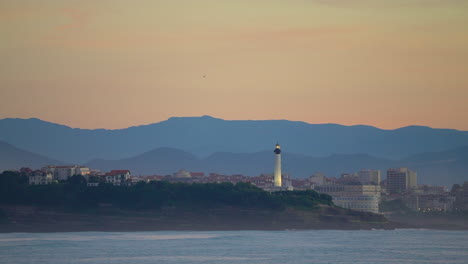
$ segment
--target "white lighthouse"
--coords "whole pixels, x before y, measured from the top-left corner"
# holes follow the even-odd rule
[[[274,150],[275,156],[274,178],[274,186],[277,187],[282,187],[282,181],[281,162],[281,152],[280,145],[278,144],[276,144],[276,146]]]

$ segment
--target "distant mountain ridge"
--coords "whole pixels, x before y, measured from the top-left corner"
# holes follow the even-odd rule
[[[311,157],[300,154],[282,152],[283,173],[290,173],[293,178],[305,178],[316,172],[321,172],[328,176],[338,176],[342,173],[352,173],[364,168],[382,170],[382,179],[384,179],[387,168],[402,167],[407,167],[418,172],[419,183],[443,185],[450,186],[455,183],[461,183],[468,180],[468,146],[449,151],[419,154],[399,160],[394,160],[378,158],[365,154],[335,154],[325,157]],[[160,148],[131,158],[118,160],[93,160],[86,164],[90,167],[106,171],[117,168],[123,168],[130,169],[134,175],[148,175],[155,174],[164,175],[171,174],[180,169],[185,169],[189,171],[201,171],[207,174],[212,172],[230,175],[235,174],[243,174],[249,176],[256,176],[262,173],[273,173],[273,151],[267,151],[252,153],[215,153],[205,158],[200,158],[181,150],[166,148]]]
[[[158,123],[115,130],[96,129],[94,130],[73,128],[36,119],[0,119],[0,140],[21,148],[59,160],[72,163],[83,163],[93,159],[123,159],[136,156],[154,149],[163,147],[179,149],[189,152],[199,157],[206,157],[217,152],[240,153],[254,153],[268,150],[277,142],[281,143],[285,151],[315,157],[323,157],[336,153],[349,154],[364,153],[372,156],[390,159],[397,159],[420,153],[442,151],[468,145],[468,131],[463,131],[415,126],[406,127],[394,130],[384,130],[369,126],[345,126],[333,124],[310,124],[302,122],[282,120],[248,121],[229,121],[206,116],[200,117],[175,117]]]
[[[283,152],[282,156],[283,164],[283,171],[290,174],[294,178],[305,178],[316,172],[321,172],[328,176],[338,176],[342,173],[355,172],[363,168],[378,169],[382,171],[382,178],[385,178],[385,170],[394,167],[408,167],[418,172],[419,183],[434,184],[440,184],[450,186],[454,183],[461,183],[468,180],[468,146],[447,151],[417,154],[400,160],[383,159],[371,156],[367,154],[334,154],[324,157],[311,157],[306,155],[287,152]],[[179,169],[183,169],[208,173],[212,172],[230,175],[235,174],[243,174],[249,176],[254,176],[264,173],[272,173],[273,167],[273,154],[272,150],[253,153],[236,153],[220,152],[214,153],[207,157],[201,158],[183,150],[168,148],[158,148],[130,158],[111,160],[98,159],[89,161],[85,165],[105,172],[114,169],[130,169],[133,175],[164,175],[171,174]],[[0,141],[0,171],[25,167],[37,169],[47,165],[65,163],[34,153],[17,148],[9,144]]]
[[[0,171],[13,169],[16,170],[22,167],[28,167],[36,169],[40,168],[47,165],[55,164],[60,165],[65,163],[41,155],[24,150],[15,147],[10,144],[0,141]]]

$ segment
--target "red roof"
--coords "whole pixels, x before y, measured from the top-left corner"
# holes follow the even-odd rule
[[[112,171],[105,174],[107,176],[112,176],[126,174],[131,172],[128,170],[110,170]]]

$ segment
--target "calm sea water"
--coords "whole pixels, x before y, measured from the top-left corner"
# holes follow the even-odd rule
[[[39,234],[24,233],[0,234],[0,263],[114,263],[238,263],[360,263],[468,263],[468,231],[403,230],[385,231],[381,230],[369,231],[342,231],[320,230],[318,231],[230,231],[208,232],[120,232],[43,233]]]

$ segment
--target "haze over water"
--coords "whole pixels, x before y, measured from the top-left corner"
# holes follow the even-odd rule
[[[0,234],[0,255],[3,263],[113,263],[250,263],[422,263],[465,263],[468,258],[468,231],[461,231],[408,230],[336,231],[332,230],[304,231],[227,231],[205,232],[138,232],[130,233],[116,232],[112,233],[94,232],[68,233],[22,233]]]

